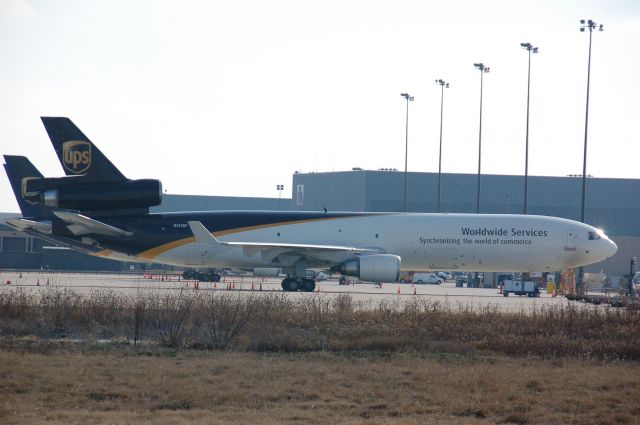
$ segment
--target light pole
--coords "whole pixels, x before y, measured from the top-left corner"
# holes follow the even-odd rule
[[[282,209],[281,206],[281,194],[284,189],[284,185],[277,184],[277,188],[279,196],[278,200],[279,198],[278,204],[280,209]]]
[[[590,19],[585,22],[585,20],[580,20],[581,26],[579,31],[584,32],[587,28],[589,31],[589,39],[588,62],[587,87],[586,102],[585,124],[584,139],[583,171],[582,176],[582,190],[581,213],[581,221],[584,222],[585,218],[585,201],[586,173],[587,151],[588,122],[589,104],[590,80],[591,56],[592,33],[595,28],[599,28],[599,31],[603,31],[603,24],[598,25],[592,20]]]
[[[401,93],[401,96],[406,99],[406,113],[405,136],[405,160],[404,183],[404,203],[403,201],[404,208],[404,212],[408,211],[407,210],[407,176],[408,154],[408,126],[409,106],[409,102],[414,100],[414,97],[409,95],[408,93]]]
[[[537,54],[538,52],[538,47],[533,46],[528,42],[526,43],[521,43],[521,47],[528,51],[528,62],[527,105],[526,129],[525,166],[524,193],[524,214],[527,215],[528,197],[528,164],[529,142],[529,117],[530,95],[530,87],[531,55],[532,53]]]
[[[439,152],[439,157],[438,178],[437,201],[437,212],[440,213],[441,197],[441,171],[442,149],[442,139],[443,117],[443,104],[444,88],[449,88],[449,84],[441,79],[435,79],[435,83],[441,86],[441,104],[440,129]]]
[[[480,187],[481,165],[481,151],[482,129],[482,109],[483,87],[483,74],[489,72],[490,68],[485,66],[483,63],[474,63],[474,67],[480,71],[480,104],[479,127],[479,138],[478,161],[477,191],[477,206],[476,213],[479,214],[480,212]]]
[[[603,24],[598,24],[589,18],[588,20],[580,20],[580,31],[584,32],[587,28],[589,31],[588,67],[587,80],[586,108],[585,119],[584,144],[583,157],[582,187],[581,206],[581,222],[585,222],[585,206],[586,184],[586,173],[587,151],[588,123],[589,103],[590,81],[591,55],[592,36],[593,30],[597,28],[601,31],[603,31]],[[578,276],[577,289],[578,293],[582,293],[583,287],[583,267],[579,267]]]

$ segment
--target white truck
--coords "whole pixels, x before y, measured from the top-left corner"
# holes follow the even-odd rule
[[[536,282],[532,281],[512,280],[504,280],[504,285],[502,289],[503,296],[507,297],[509,294],[513,294],[521,296],[526,295],[529,297],[540,297],[540,292]]]
[[[413,278],[413,283],[418,284],[424,284],[422,283],[430,284],[434,284],[441,285],[445,280],[433,273],[429,273],[415,272]]]

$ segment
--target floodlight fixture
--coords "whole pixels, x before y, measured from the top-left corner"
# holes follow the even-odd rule
[[[486,66],[482,63],[474,63],[474,66],[482,72],[487,73],[490,71],[490,68]]]

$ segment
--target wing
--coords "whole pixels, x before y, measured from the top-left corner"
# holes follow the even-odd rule
[[[195,237],[196,242],[210,245],[216,247],[237,247],[242,248],[245,255],[249,256],[259,253],[264,257],[276,262],[279,257],[290,256],[297,256],[322,262],[332,262],[340,261],[345,257],[367,254],[383,253],[381,249],[363,248],[349,246],[329,245],[284,243],[258,242],[227,242],[219,241],[214,235],[210,233],[202,223],[198,221],[189,221],[188,223]],[[340,260],[331,261],[332,257]]]

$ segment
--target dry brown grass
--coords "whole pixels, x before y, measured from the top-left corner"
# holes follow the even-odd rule
[[[553,307],[531,312],[513,313],[500,311],[497,306],[477,309],[449,305],[423,298],[414,298],[401,301],[386,301],[364,308],[347,295],[331,299],[313,295],[295,301],[277,293],[244,296],[226,292],[186,292],[146,293],[131,297],[108,291],[96,291],[85,297],[69,289],[52,289],[30,294],[21,289],[0,290],[0,336],[36,336],[44,339],[69,338],[85,340],[104,339],[134,343],[145,342],[176,348],[222,349],[259,352],[306,352],[319,351],[342,352],[367,351],[436,353],[441,352],[462,354],[491,352],[505,355],[608,360],[640,360],[640,311],[606,308]]]
[[[206,351],[178,351],[159,348],[65,343],[22,338],[0,340],[0,423],[9,425],[54,423],[77,424],[220,424],[224,423],[269,424],[347,424],[430,423],[453,424],[508,423],[539,424],[635,424],[640,416],[640,366],[636,363],[607,363],[579,360],[540,360],[491,356],[423,355],[412,353],[347,355],[323,352],[289,354]]]

